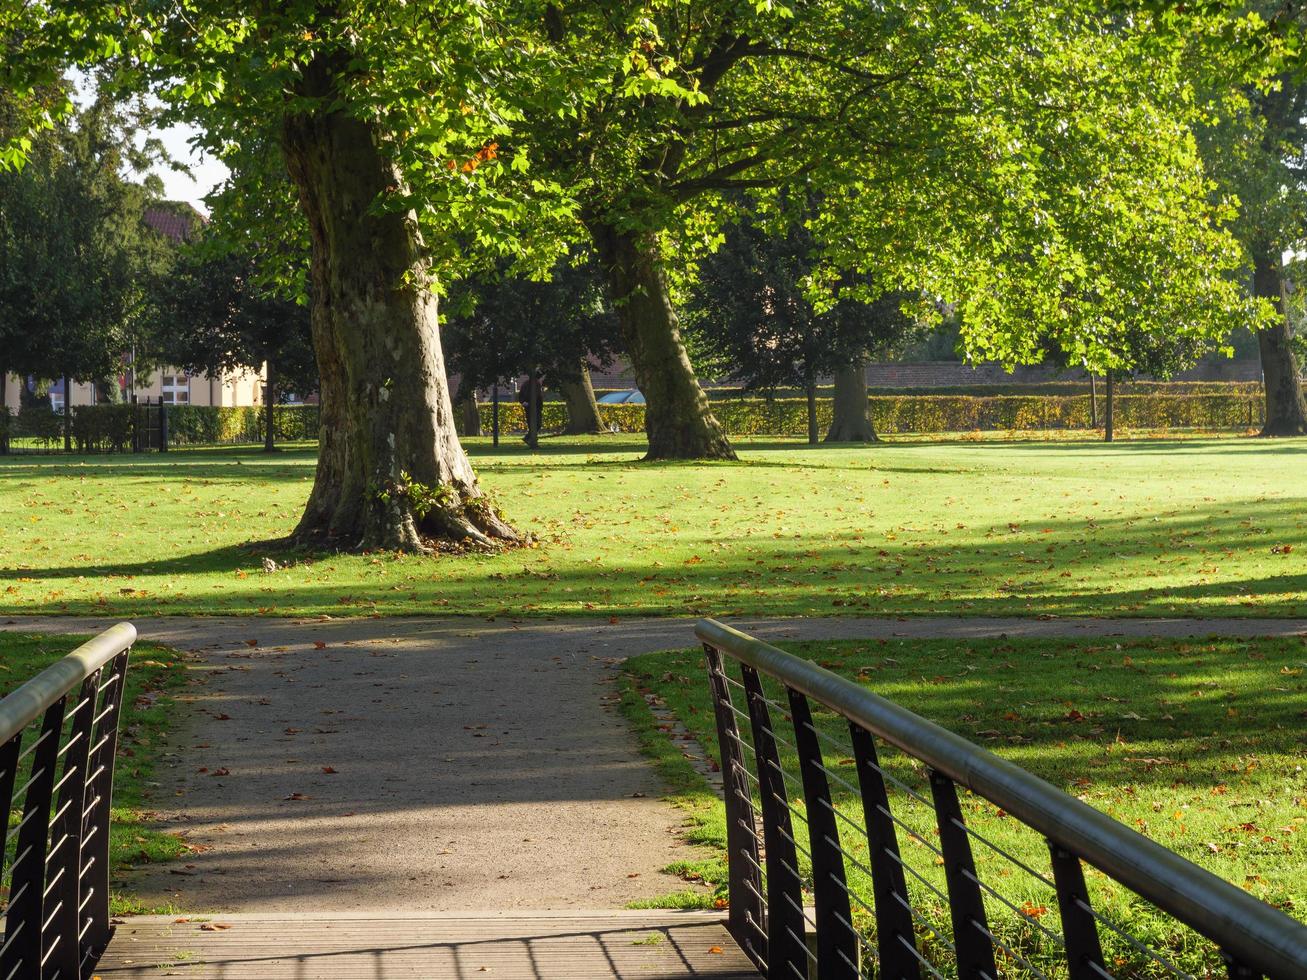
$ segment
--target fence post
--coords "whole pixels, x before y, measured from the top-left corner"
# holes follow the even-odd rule
[[[159,448],[160,452],[165,452],[168,448],[168,435],[167,410],[162,394],[159,399]]]

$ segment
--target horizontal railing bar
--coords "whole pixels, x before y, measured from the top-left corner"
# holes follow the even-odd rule
[[[21,763],[24,760],[49,738],[54,737],[56,733],[52,730],[46,729],[30,744],[22,750],[17,758],[17,762]]]
[[[1065,939],[1061,935],[1038,922],[1036,918],[1023,910],[1001,893],[972,873],[969,869],[963,868],[960,872],[967,878],[1012,911],[1023,921],[1035,927],[1065,948]]]
[[[1193,976],[1179,969],[1150,947],[1143,943],[1110,920],[1104,917],[1084,901],[1076,898],[1076,905],[1093,917],[1096,921],[1105,926],[1122,938],[1139,952],[1151,958],[1173,974],[1183,980],[1196,980]]]
[[[109,702],[102,705],[102,709],[92,720],[92,725],[98,725],[101,720],[111,713],[118,706],[113,702]]]
[[[922,965],[934,976],[940,980],[945,980],[944,976],[925,958],[907,936],[899,935],[898,938],[900,942],[911,954]],[[926,927],[941,941],[952,948],[934,929],[927,925]]]
[[[136,629],[131,624],[121,623],[89,640],[60,660],[45,669],[0,701],[0,743],[4,743],[19,733],[70,690],[83,682],[93,673],[133,644],[137,637]]]
[[[950,818],[954,825],[966,830],[970,837],[979,841],[987,847],[1026,872],[1046,886],[1055,890],[1057,885],[1036,869],[1031,867],[982,835],[966,825],[955,817]]]
[[[1221,946],[1253,968],[1274,976],[1300,976],[1307,961],[1307,926],[1008,761],[810,661],[793,656],[713,620],[702,620],[695,628],[699,640],[816,701],[992,803]]]
[[[1032,963],[1024,956],[995,935],[991,930],[975,920],[971,920],[971,924],[995,945],[1016,959],[1024,966],[1044,980],[1050,980],[1047,974]]]
[[[71,738],[59,748],[56,754],[56,758],[61,758],[70,750],[77,745],[79,741],[85,737],[80,731],[73,734]],[[77,709],[72,709],[67,712],[67,717],[71,718],[74,717]]]

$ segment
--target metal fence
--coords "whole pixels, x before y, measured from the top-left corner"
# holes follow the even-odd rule
[[[0,700],[0,797],[8,817],[0,838],[0,893],[7,896],[4,933],[0,945],[0,978],[7,980],[86,980],[112,934],[109,900],[109,824],[117,730],[130,648],[137,635],[132,625],[120,624],[92,639]]]
[[[844,678],[709,619],[695,629],[705,648],[720,746],[729,854],[729,919],[733,934],[769,980],[855,980],[859,978],[1151,978],[1156,977],[1307,978],[1307,926],[1027,772]],[[981,835],[963,816],[980,808],[1000,813],[1048,853],[1048,861],[1023,861],[992,834]]]

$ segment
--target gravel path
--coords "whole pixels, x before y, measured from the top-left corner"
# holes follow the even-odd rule
[[[659,784],[616,710],[614,681],[621,656],[694,644],[691,621],[674,619],[602,621],[399,619],[292,620],[288,619],[163,618],[135,621],[142,638],[194,652],[190,716],[173,735],[156,799],[160,820],[200,848],[184,866],[142,872],[132,888],[149,904],[171,903],[188,911],[442,911],[483,908],[611,908],[686,887],[657,869],[694,852],[677,837],[682,817],[659,797]],[[841,619],[739,619],[732,624],[772,640],[875,637],[1293,635],[1307,632],[1302,620]],[[0,626],[34,632],[94,632],[110,622],[84,618],[12,617]]]

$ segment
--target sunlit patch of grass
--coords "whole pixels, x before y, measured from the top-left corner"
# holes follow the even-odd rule
[[[589,616],[676,615],[1098,615],[1307,616],[1307,486],[1300,477],[1307,444],[1232,438],[1199,438],[1116,442],[893,439],[874,446],[811,447],[790,439],[737,439],[740,463],[644,463],[644,443],[625,437],[547,439],[539,452],[472,439],[468,446],[483,483],[536,546],[494,555],[339,554],[293,550],[280,543],[294,528],[313,482],[313,453],[188,450],[145,456],[0,458],[0,520],[7,532],[0,568],[0,611],[144,616],[157,614]]]

